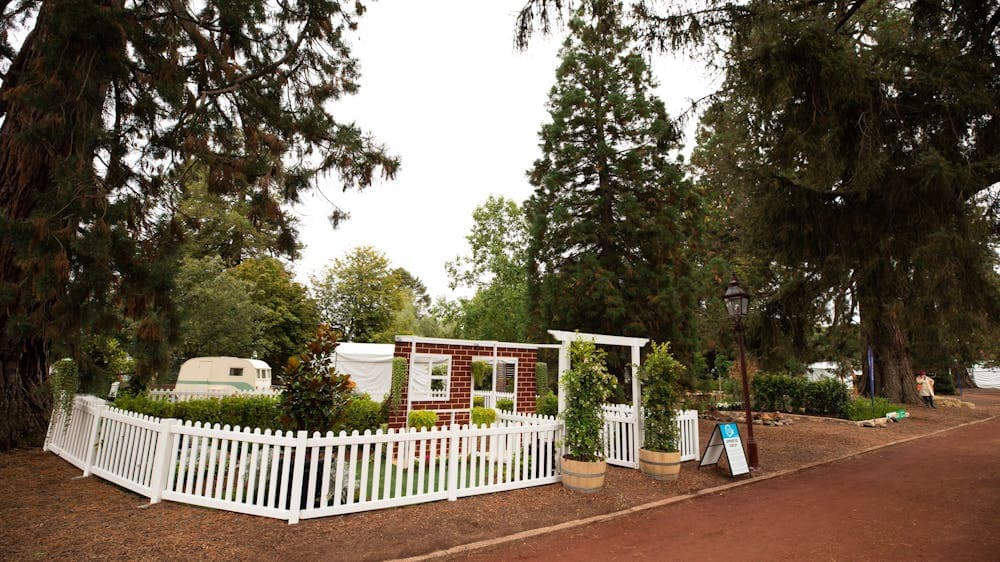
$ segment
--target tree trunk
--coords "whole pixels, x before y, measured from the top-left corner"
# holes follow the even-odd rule
[[[124,49],[124,37],[120,29],[103,29],[107,42],[94,41],[91,30],[78,20],[84,15],[106,16],[121,5],[121,0],[103,0],[93,3],[53,0],[42,3],[34,26],[11,65],[0,89],[0,111],[3,121],[0,131],[0,220],[5,233],[0,242],[0,450],[42,443],[52,402],[47,383],[49,340],[74,323],[58,316],[58,304],[67,294],[72,258],[71,247],[81,222],[73,201],[86,200],[87,205],[99,205],[105,193],[93,173],[94,146],[110,81],[109,64],[103,64],[109,52]]]
[[[911,366],[906,335],[900,322],[895,296],[880,293],[879,287],[893,286],[885,272],[879,272],[877,278],[873,275],[874,280],[865,285],[859,284],[859,308],[861,320],[862,360],[863,374],[859,390],[863,396],[870,396],[867,350],[871,347],[874,357],[874,372],[875,394],[886,398],[892,402],[915,404],[921,403],[915,387],[915,381]]]
[[[950,371],[953,377],[956,386],[958,390],[973,388],[977,388],[977,386],[967,367],[957,362],[952,364]]]

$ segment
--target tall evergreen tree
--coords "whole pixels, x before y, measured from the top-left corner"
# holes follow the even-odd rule
[[[529,225],[528,266],[528,298],[536,331],[553,328],[647,337],[670,342],[681,358],[690,363],[695,346],[693,320],[698,296],[696,273],[687,253],[694,245],[699,201],[670,152],[678,150],[678,133],[661,100],[651,93],[656,84],[635,40],[634,32],[622,23],[619,3],[596,2],[572,18],[548,104],[551,120],[540,131],[542,154],[528,174],[536,190],[525,206]]]
[[[163,341],[175,330],[167,314],[173,265],[170,247],[180,231],[171,211],[187,178],[184,162],[197,162],[205,168],[209,191],[253,194],[248,199],[261,202],[290,201],[321,172],[338,172],[345,188],[368,186],[377,172],[392,176],[399,163],[353,124],[340,124],[330,112],[331,102],[357,90],[357,67],[346,40],[365,6],[325,0],[250,0],[189,2],[184,0],[26,0],[4,4],[0,16],[0,117],[0,450],[38,441],[46,428],[50,402],[46,387],[50,343],[110,316],[107,311],[117,307],[136,320],[140,348],[139,381],[151,374],[151,361],[165,358]]]
[[[721,6],[652,24],[665,40],[701,42],[713,25],[729,43],[720,57],[727,74],[712,111],[719,140],[713,165],[714,180],[744,194],[737,215],[745,245],[762,265],[794,270],[767,304],[803,315],[813,315],[835,296],[858,303],[862,349],[873,348],[877,392],[895,401],[917,402],[910,358],[915,333],[923,339],[973,312],[999,317],[995,252],[988,248],[997,231],[996,207],[982,198],[1000,179],[1000,89],[998,59],[999,3],[956,0],[932,4],[924,2],[750,2],[741,7]],[[954,334],[962,339],[971,323]]]

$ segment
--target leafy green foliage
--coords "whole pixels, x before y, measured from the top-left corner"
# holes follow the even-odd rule
[[[474,396],[473,399],[473,407],[485,407],[485,397],[481,396]]]
[[[292,275],[279,260],[269,257],[261,257],[244,261],[229,271],[233,276],[247,283],[251,301],[262,308],[258,318],[260,333],[256,346],[259,357],[273,367],[283,366],[291,356],[301,353],[319,323],[319,314],[316,304],[309,296],[305,287],[294,281]]]
[[[604,422],[602,405],[613,394],[616,383],[615,378],[609,373],[605,364],[606,353],[602,349],[598,349],[593,342],[579,340],[572,342],[570,351],[571,368],[561,376],[562,391],[566,397],[566,408],[562,415],[566,426],[565,443],[568,452],[567,456],[574,460],[589,462],[603,459],[603,426]]]
[[[758,410],[775,411],[798,412],[804,407],[808,382],[805,378],[792,376],[787,374],[779,374],[757,373],[751,381],[751,387],[754,409]]]
[[[392,369],[390,393],[386,400],[389,405],[390,410],[395,410],[400,406],[403,387],[404,389],[407,381],[408,365],[406,359],[399,357],[393,357],[392,362]]]
[[[383,409],[381,404],[372,400],[366,393],[365,395],[353,397],[349,403],[345,411],[344,430],[350,433],[355,430],[362,434],[366,430],[376,431],[387,420],[383,418]]]
[[[700,202],[678,163],[668,156],[679,148],[679,135],[662,102],[652,93],[656,83],[636,42],[635,32],[622,22],[619,5],[600,1],[603,11],[582,11],[572,18],[548,104],[550,120],[539,131],[542,153],[529,172],[529,180],[535,190],[525,207],[529,230],[528,261],[528,301],[535,329],[552,326],[597,333],[638,335],[672,341],[679,356],[689,362],[695,347],[693,311],[697,304],[698,285],[689,248],[696,246],[696,227]]]
[[[497,411],[491,408],[477,407],[473,407],[471,411],[471,424],[479,426],[489,426],[496,422],[497,415]]]
[[[514,400],[506,398],[501,398],[496,401],[496,406],[497,410],[508,412],[512,412],[514,409]]]
[[[896,411],[902,409],[906,409],[904,405],[889,402],[886,398],[877,396],[874,400],[874,414],[873,416],[872,401],[870,398],[859,397],[848,402],[846,411],[848,420],[857,421],[884,417],[886,413]]]
[[[183,259],[177,274],[177,287],[174,294],[179,316],[182,336],[175,354],[183,359],[201,356],[221,356],[250,357],[257,349],[262,330],[262,321],[267,311],[251,297],[252,286],[226,269],[221,259],[217,257],[208,257],[200,259],[188,258]]]
[[[472,376],[475,390],[492,390],[492,377],[493,367],[491,363],[484,361],[473,361],[471,365],[472,371]]]
[[[642,386],[642,404],[645,410],[644,425],[644,439],[643,448],[651,451],[668,452],[678,452],[678,429],[675,421],[678,398],[678,381],[685,371],[685,367],[672,356],[668,342],[660,344],[653,342],[652,349],[639,369],[638,376]]]
[[[340,332],[346,341],[365,342],[376,341],[388,331],[393,320],[395,311],[401,307],[405,293],[401,291],[400,279],[390,267],[390,262],[384,254],[369,246],[362,246],[354,249],[344,257],[336,259],[317,277],[312,278],[313,291],[320,310],[321,319]]]
[[[284,389],[281,395],[282,423],[289,429],[323,433],[333,430],[343,423],[345,410],[349,404],[354,384],[347,375],[337,374],[333,366],[332,355],[337,345],[336,335],[329,326],[322,324],[316,331],[315,338],[307,344],[305,352],[288,360],[283,373]]]
[[[284,429],[280,422],[281,412],[279,398],[269,396],[230,396],[218,398],[195,399],[173,403],[160,399],[154,399],[145,394],[120,393],[113,402],[114,407],[124,410],[160,418],[174,418],[186,421],[225,425],[233,427],[270,429],[275,430]]]
[[[558,396],[550,390],[547,393],[537,398],[536,403],[536,414],[547,416],[556,416],[558,413]]]
[[[438,420],[438,416],[436,412],[428,410],[414,410],[409,413],[407,419],[408,426],[412,428],[423,428],[430,429],[436,426]]]
[[[525,341],[528,326],[526,260],[527,230],[523,211],[517,203],[501,196],[491,196],[473,211],[473,228],[466,238],[471,250],[471,255],[458,257],[446,265],[452,287],[470,287],[476,291],[472,298],[459,300],[460,316],[458,331],[460,337],[504,341]]]
[[[850,397],[848,390],[840,380],[834,379],[825,379],[820,381],[810,382],[806,388],[805,408],[807,412],[832,415],[842,417],[846,415],[847,407]]]
[[[549,387],[548,367],[546,363],[542,362],[536,362],[536,369],[535,373],[536,385],[536,394],[540,396],[550,392]]]
[[[66,415],[65,420],[68,425],[73,405],[80,383],[77,365],[73,360],[65,358],[54,362],[49,379],[49,383],[55,407]]]
[[[956,386],[952,374],[946,371],[938,374],[934,377],[935,384],[934,389],[935,394],[952,395],[956,394]]]

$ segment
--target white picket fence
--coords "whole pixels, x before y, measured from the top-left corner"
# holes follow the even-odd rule
[[[177,391],[170,389],[153,389],[148,391],[149,398],[166,401],[172,403],[194,399],[213,398],[220,398],[230,396],[268,396],[273,397],[280,396],[282,390],[278,389],[243,391],[217,390],[189,391]]]
[[[515,393],[511,392],[500,392],[477,390],[473,390],[473,397],[484,397],[484,407],[495,409],[497,401],[503,399],[515,400]]]
[[[634,416],[634,408],[628,404],[605,404],[602,408],[604,415],[604,438],[605,458],[609,464],[632,468],[638,467],[637,451],[638,427],[639,420]],[[678,426],[679,444],[681,455],[681,461],[696,460],[700,458],[700,451],[698,427],[698,410],[678,411],[675,419]]]
[[[503,491],[560,482],[559,465],[562,424],[551,419],[509,420],[483,428],[456,426],[426,430],[406,430],[358,434],[287,433],[182,423],[172,419],[157,419],[111,408],[101,399],[77,396],[69,420],[57,409],[52,418],[45,447],[82,469],[85,475],[94,474],[150,498],[151,504],[166,500],[288,520],[319,517]]]

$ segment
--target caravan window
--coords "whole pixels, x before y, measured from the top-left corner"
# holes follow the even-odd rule
[[[409,384],[411,399],[415,401],[424,400],[447,400],[450,395],[451,356],[443,356],[421,355],[414,354],[411,359],[410,380]]]
[[[243,368],[238,368],[232,367],[234,368],[230,368],[229,373],[230,376],[241,377],[243,376]]]

